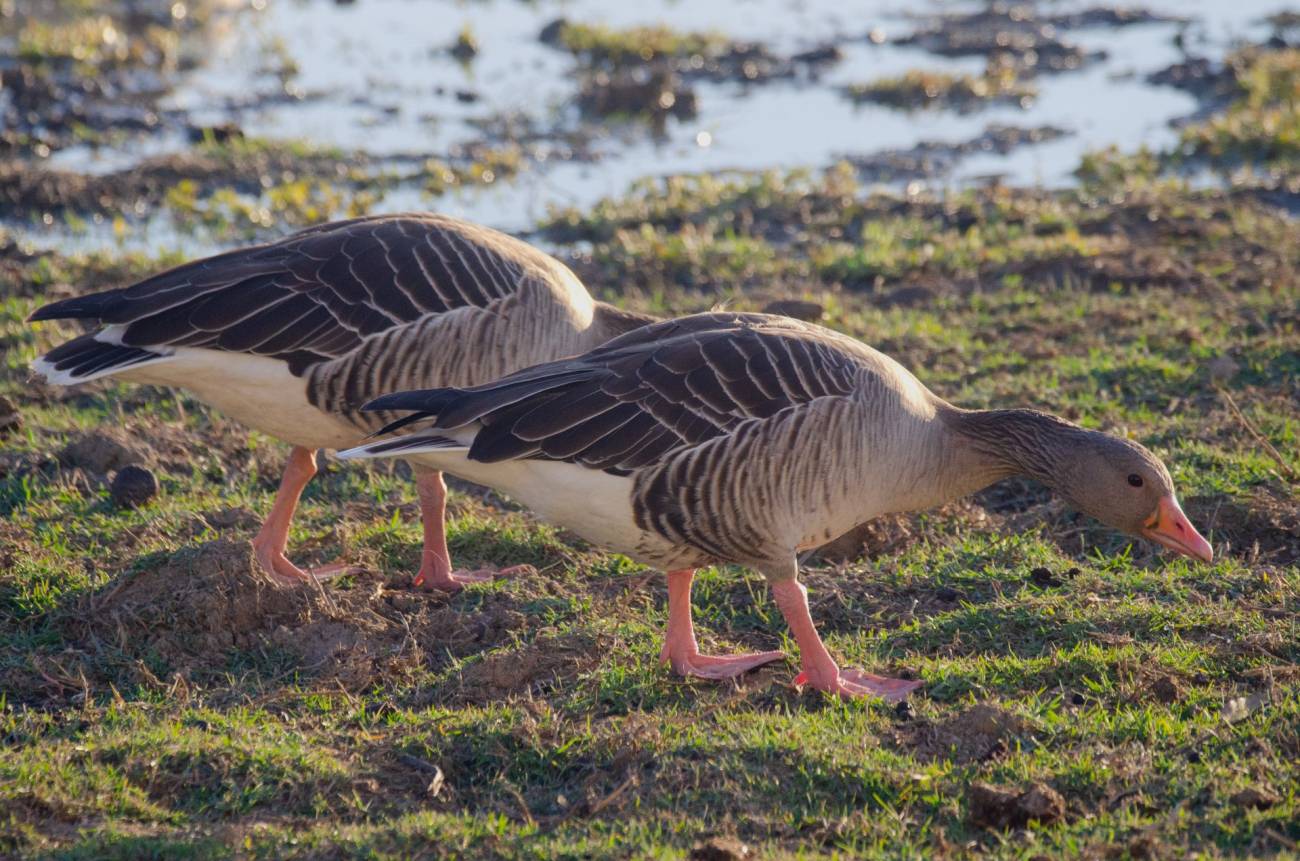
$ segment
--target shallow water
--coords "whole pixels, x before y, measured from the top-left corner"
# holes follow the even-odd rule
[[[1073,72],[1038,76],[1039,97],[1027,108],[996,106],[966,114],[939,110],[907,111],[850,102],[839,88],[919,68],[980,72],[983,57],[943,58],[914,47],[872,44],[864,35],[878,27],[890,38],[913,30],[918,12],[979,8],[980,3],[906,3],[895,0],[745,0],[735,3],[650,0],[634,3],[485,0],[457,3],[434,0],[259,0],[228,15],[198,68],[184,77],[168,102],[202,122],[236,121],[249,135],[302,138],[380,156],[443,154],[458,144],[483,138],[472,122],[505,113],[530,117],[544,126],[573,126],[573,58],[538,41],[538,32],[556,17],[615,26],[666,23],[679,30],[716,29],[732,37],[762,41],[782,54],[811,48],[827,40],[843,40],[844,58],[815,80],[697,84],[698,118],[670,123],[660,141],[636,126],[595,141],[596,161],[571,161],[561,146],[511,180],[433,198],[414,188],[386,194],[378,210],[437,209],[512,230],[526,230],[555,206],[587,206],[602,197],[623,193],[636,178],[691,171],[825,165],[841,157],[907,148],[923,141],[959,142],[975,137],[991,124],[1062,127],[1069,136],[1004,154],[971,155],[931,184],[961,185],[994,174],[1016,184],[1064,185],[1085,151],[1106,147],[1168,146],[1177,139],[1171,122],[1194,111],[1196,100],[1182,91],[1145,84],[1145,76],[1183,57],[1173,38],[1185,25],[1164,23],[1068,30],[1063,39],[1109,52],[1109,58]],[[1267,36],[1262,18],[1289,5],[1275,0],[1167,0],[1148,6],[1152,11],[1194,18],[1186,38],[1191,53],[1220,57],[1235,40]],[[54,156],[55,165],[85,171],[117,170],[146,157],[187,145],[175,133],[124,149],[72,149]],[[170,231],[165,218],[134,232],[129,244],[200,249],[204,242]],[[467,24],[478,39],[481,53],[469,64],[458,63],[445,50]],[[297,65],[289,86],[303,98],[264,100],[284,93],[268,62],[285,58]],[[114,242],[107,230],[92,227],[70,242],[82,248]],[[1039,4],[1044,12],[1077,10],[1095,4],[1072,1]],[[70,239],[56,225],[43,239]],[[479,97],[468,104],[455,97],[463,89]]]

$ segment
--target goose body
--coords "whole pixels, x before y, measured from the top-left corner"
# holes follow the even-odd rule
[[[402,388],[470,385],[495,379],[520,368],[582,352],[649,320],[595,301],[574,274],[556,259],[504,233],[432,213],[361,218],[312,228],[275,242],[192,262],[127,287],[56,302],[39,309],[31,319],[89,318],[102,324],[98,330],[57,347],[34,363],[33,369],[57,384],[75,384],[110,376],[126,381],[184,388],[239,422],[295,446],[277,504],[257,543],[264,566],[286,577],[303,575],[282,556],[288,523],[302,486],[315,470],[313,450],[354,445],[383,423],[383,417],[360,411],[361,405],[380,394]],[[426,471],[418,477],[425,520],[436,520],[436,534],[425,535],[437,558],[424,563],[419,581],[454,589],[441,526],[444,486],[438,473]]]
[[[597,543],[669,572],[670,618],[665,655],[680,671],[712,676],[733,674],[777,657],[776,653],[717,658],[697,654],[689,616],[690,571],[702,565],[734,562],[764,573],[802,648],[805,681],[839,693],[901,696],[918,684],[837,669],[815,632],[797,576],[796,554],[883,513],[923,509],[967,494],[1005,476],[1022,472],[1049,482],[1085,511],[1125,530],[1146,535],[1189,555],[1209,558],[1210,550],[1178,508],[1166,468],[1139,445],[1029,410],[968,411],[949,405],[893,359],[855,340],[815,325],[769,315],[712,313],[653,324],[621,336],[583,356],[547,363],[478,387],[397,393],[370,404],[382,411],[413,410],[387,429],[418,427],[418,431],[342,453],[344,457],[402,456],[505,491],[546,517]]]

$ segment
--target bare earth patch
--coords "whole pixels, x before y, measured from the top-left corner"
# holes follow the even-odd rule
[[[206,680],[227,671],[239,654],[251,652],[287,658],[289,670],[354,691],[396,682],[452,653],[487,648],[524,624],[523,615],[500,603],[468,613],[449,606],[447,597],[388,588],[380,574],[361,573],[349,588],[312,584],[284,586],[271,581],[257,566],[250,543],[220,540],[181,550],[163,564],[123,576],[98,595],[91,595],[63,622],[69,645],[93,653],[115,652],[133,664],[135,673],[155,682],[177,675],[184,679]],[[495,689],[514,690],[533,664],[515,662]],[[475,683],[483,691],[494,686],[489,678]]]
[[[895,741],[922,761],[949,761],[959,764],[983,762],[1006,755],[1014,745],[1028,738],[1030,728],[1023,718],[995,706],[980,704],[938,723],[922,720],[910,723],[895,732]]]

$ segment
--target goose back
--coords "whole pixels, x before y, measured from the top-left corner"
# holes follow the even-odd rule
[[[37,363],[37,368],[64,383],[115,373],[127,380],[185,387],[242,422],[300,445],[344,445],[353,432],[374,429],[376,418],[358,413],[359,404],[383,392],[413,386],[462,385],[489,380],[522,367],[587,350],[645,318],[595,303],[579,280],[561,262],[525,243],[488,228],[429,213],[362,218],[315,227],[274,242],[194,261],[128,287],[52,303],[37,311],[31,319],[93,318],[105,328],[57,348]]]

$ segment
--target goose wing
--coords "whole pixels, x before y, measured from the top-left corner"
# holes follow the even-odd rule
[[[712,313],[642,327],[580,357],[536,366],[481,387],[400,393],[372,401],[365,409],[418,411],[385,427],[384,432],[430,419],[430,431],[477,426],[468,457],[483,462],[528,458],[569,461],[596,469],[624,472],[647,466],[676,449],[735,432],[739,426],[824,397],[850,395],[863,368],[860,359],[828,330],[769,315]]]
[[[368,217],[313,227],[272,243],[241,249],[186,264],[127,287],[61,301],[40,308],[30,319],[93,318],[114,329],[114,339],[126,347],[187,346],[271,356],[286,360],[295,375],[317,362],[349,354],[368,336],[424,317],[467,306],[486,307],[516,290],[527,277],[545,277],[549,268],[544,254],[504,234],[454,219],[428,214]]]

